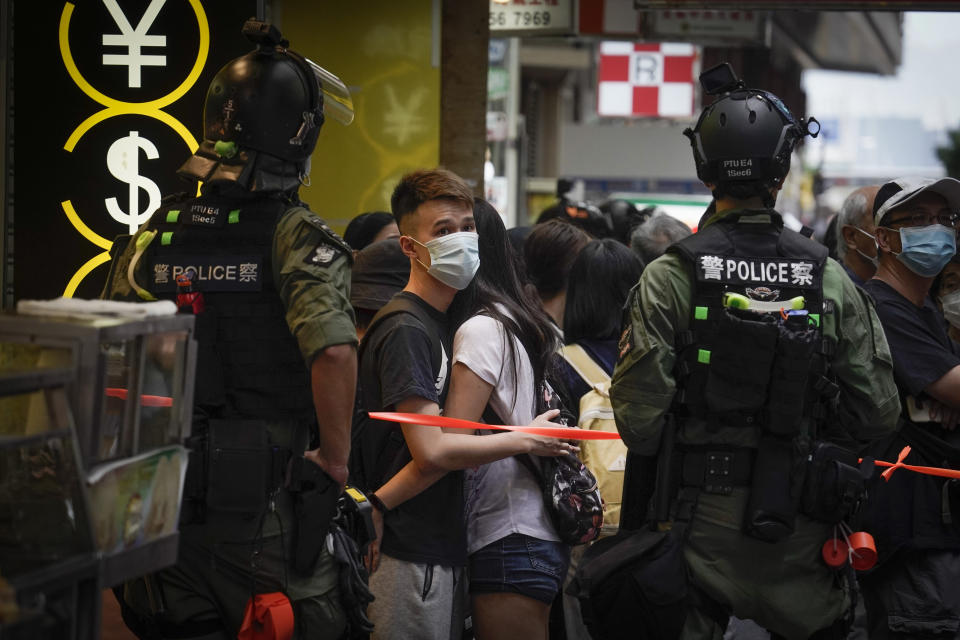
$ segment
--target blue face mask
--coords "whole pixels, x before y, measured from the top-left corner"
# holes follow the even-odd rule
[[[905,227],[900,229],[902,248],[901,252],[894,255],[913,272],[923,277],[932,277],[937,275],[956,253],[956,233],[954,229],[938,224],[921,227]]]

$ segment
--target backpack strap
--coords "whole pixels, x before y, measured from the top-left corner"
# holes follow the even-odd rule
[[[574,344],[561,346],[561,351],[563,356],[566,361],[583,380],[587,383],[590,388],[594,388],[599,384],[610,384],[611,378],[590,356],[580,345]]]
[[[362,397],[358,380],[358,391],[355,396],[355,400],[351,432],[350,481],[366,491],[373,491],[380,487],[401,468],[409,451],[401,434],[398,438],[387,433],[386,428],[395,433],[401,432],[399,425],[387,423],[388,426],[378,427],[385,430],[379,443],[372,446],[379,449],[375,459],[365,459],[362,453],[364,441],[369,442],[367,424],[374,421],[367,415],[367,407],[362,406]],[[424,310],[415,302],[403,296],[396,295],[375,315],[359,345],[357,360],[361,362],[373,335],[384,323],[388,318],[402,314],[412,315],[426,325],[429,320]],[[442,347],[439,338],[431,337],[431,358],[435,365],[442,360]]]
[[[393,298],[375,315],[367,329],[363,339],[360,343],[358,351],[358,362],[370,340],[367,340],[383,322],[390,317],[405,313],[413,316],[420,320],[422,324],[427,325],[429,320],[424,311],[417,303],[402,296],[397,295]],[[438,351],[439,341],[430,340],[435,361],[440,359]]]

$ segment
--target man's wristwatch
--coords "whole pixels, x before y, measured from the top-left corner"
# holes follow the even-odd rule
[[[375,493],[371,493],[366,496],[372,506],[383,514],[389,513],[389,510],[379,497]]]

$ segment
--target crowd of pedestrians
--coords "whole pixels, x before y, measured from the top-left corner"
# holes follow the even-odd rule
[[[563,345],[578,345],[608,377],[617,364],[626,298],[645,268],[691,231],[665,214],[636,217],[623,238],[592,236],[574,216],[555,215],[529,229],[507,231],[498,212],[449,171],[433,170],[410,173],[397,186],[392,200],[397,227],[380,213],[361,215],[359,242],[352,294],[362,345],[351,471],[354,481],[371,494],[380,536],[369,552],[370,586],[376,599],[369,609],[376,638],[460,638],[465,626],[478,638],[587,638],[574,598],[563,598],[572,549],[560,541],[545,510],[539,482],[521,458],[577,453],[574,444],[522,434],[389,425],[363,418],[363,411],[385,410],[430,414],[501,424],[538,424],[562,420],[550,406],[564,406],[563,422],[577,424],[580,399],[592,388],[560,352]],[[881,325],[859,330],[884,332],[887,341],[873,357],[891,361],[904,402],[915,402],[949,443],[960,412],[960,346],[960,259],[926,261],[921,275],[911,261],[911,230],[940,225],[943,246],[954,232],[960,193],[952,182],[897,182],[853,191],[837,218],[835,242],[841,267],[872,297]],[[878,500],[865,512],[881,550],[883,568],[860,578],[868,606],[870,637],[884,638],[892,617],[926,621],[896,623],[905,629],[935,627],[960,615],[955,589],[937,590],[960,574],[960,556],[947,545],[951,531],[927,550],[914,534],[882,514],[905,512],[904,505],[886,502],[913,500],[923,481],[902,473],[892,485],[877,488]],[[903,442],[890,438],[876,443],[876,456],[894,459]],[[739,621],[729,627],[728,637],[751,637]],[[912,611],[910,602],[926,602],[922,611]]]
[[[243,31],[258,48],[226,65],[210,85],[204,111],[205,140],[179,171],[203,187],[168,200],[134,236],[118,242],[104,296],[113,300],[175,299],[182,312],[196,314],[197,375],[178,564],[117,587],[125,622],[142,638],[233,637],[276,616],[295,638],[542,640],[549,638],[745,638],[745,618],[786,640],[828,640],[864,632],[871,638],[960,638],[960,481],[901,469],[881,480],[872,459],[960,470],[960,264],[956,256],[960,180],[894,180],[853,192],[827,238],[843,266],[809,236],[787,229],[775,205],[799,141],[819,133],[817,122],[795,117],[775,94],[746,87],[725,63],[702,73],[704,92],[718,96],[687,131],[698,176],[714,196],[694,233],[669,217],[616,200],[597,207],[560,198],[531,229],[505,229],[501,216],[457,175],[444,169],[413,171],[394,186],[390,212],[362,213],[340,238],[299,200],[325,107],[314,69],[271,26],[251,19]],[[165,275],[170,265],[184,267],[176,288],[195,285],[187,267],[212,260],[243,275],[235,282],[204,282],[202,309],[181,300]],[[363,567],[343,498],[373,506]],[[377,420],[378,410],[477,422],[472,430]],[[609,445],[544,436],[543,428],[560,425],[620,433]],[[580,579],[599,564],[613,569],[593,582]],[[489,432],[497,424],[528,425],[532,429]],[[833,553],[843,537],[852,553]],[[878,564],[864,560],[874,546]]]

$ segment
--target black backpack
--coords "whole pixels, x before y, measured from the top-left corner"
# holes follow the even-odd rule
[[[686,563],[683,555],[684,525],[678,521],[670,531],[662,532],[646,528],[634,531],[621,530],[617,535],[599,540],[587,549],[567,592],[579,599],[583,619],[593,638],[608,640],[669,640],[679,638],[684,624],[687,610],[688,580]]]

